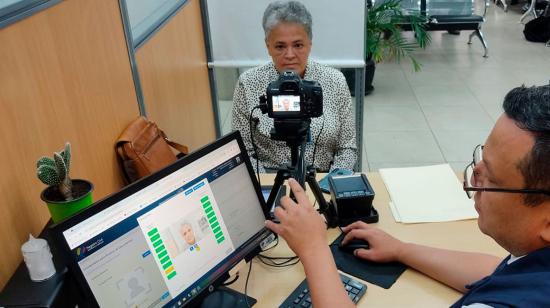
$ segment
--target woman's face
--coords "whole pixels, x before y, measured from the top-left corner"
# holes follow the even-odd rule
[[[305,70],[312,44],[311,41],[302,25],[295,23],[279,23],[270,31],[266,40],[266,45],[268,52],[272,59],[277,71],[292,70],[299,74],[303,78]]]

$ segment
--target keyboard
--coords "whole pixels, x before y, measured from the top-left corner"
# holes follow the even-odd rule
[[[312,306],[311,298],[309,292],[307,281],[304,279],[299,285],[285,300],[279,307],[284,308],[297,307],[304,308]],[[355,303],[359,301],[366,292],[367,286],[357,280],[341,274],[340,275],[341,280],[351,300]]]

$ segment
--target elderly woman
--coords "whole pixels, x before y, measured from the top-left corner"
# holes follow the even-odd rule
[[[252,122],[253,140],[256,146],[255,154],[250,135],[250,114],[253,108],[259,104],[259,96],[264,95],[269,84],[277,79],[282,71],[293,70],[304,79],[319,82],[323,90],[323,116],[312,119],[310,128],[311,132],[311,141],[306,144],[305,159],[308,165],[314,163],[319,170],[326,171],[336,168],[353,169],[357,159],[357,149],[355,139],[355,124],[351,109],[351,97],[343,75],[338,71],[309,60],[312,43],[312,16],[301,3],[294,1],[282,2],[278,1],[270,4],[265,10],[262,23],[265,34],[265,43],[272,62],[247,71],[240,76],[234,94],[233,117],[232,128],[240,131],[251,158],[252,164],[256,169],[256,159],[259,160],[259,171],[264,172],[268,169],[277,169],[291,162],[290,150],[283,141],[270,140],[270,131],[273,126],[273,119],[258,111],[254,113],[253,117],[260,120]]]

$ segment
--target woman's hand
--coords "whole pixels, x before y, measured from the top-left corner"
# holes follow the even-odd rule
[[[342,241],[343,246],[352,239],[361,239],[369,242],[370,249],[358,249],[353,253],[359,258],[371,261],[380,262],[384,262],[399,261],[401,254],[405,251],[404,247],[406,244],[383,231],[377,228],[360,221],[357,221],[343,228],[342,230],[347,233]]]
[[[326,232],[326,225],[322,217],[313,207],[299,183],[295,180],[291,178],[288,183],[298,203],[286,196],[280,199],[281,207],[276,207],[274,213],[280,222],[280,225],[271,221],[266,221],[266,227],[284,238],[291,249],[302,259],[310,255],[315,255],[316,251],[327,247]]]

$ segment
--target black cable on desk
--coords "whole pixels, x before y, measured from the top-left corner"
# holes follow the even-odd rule
[[[245,283],[245,291],[244,293],[245,299],[247,306],[248,307],[250,308],[251,306],[248,300],[247,291],[249,279],[252,267],[252,260],[250,260],[249,267],[249,271],[248,271]]]
[[[271,267],[279,268],[291,266],[297,264],[301,260],[297,257],[299,256],[283,257],[271,257],[259,254],[258,256],[258,260],[264,264]],[[282,260],[282,262],[276,262],[280,260]]]
[[[257,257],[260,262],[268,266],[273,267],[278,267],[276,268],[291,266],[299,262],[299,258],[297,256],[283,257],[272,257],[261,254],[258,254]],[[276,247],[279,243],[279,237],[277,237],[274,245],[273,245],[265,250],[263,251],[267,251]],[[284,260],[281,262],[277,262],[275,261],[280,261],[278,260]]]
[[[227,282],[222,283],[221,286],[227,286],[232,284],[237,281],[239,277],[239,274],[238,271],[234,278]]]

